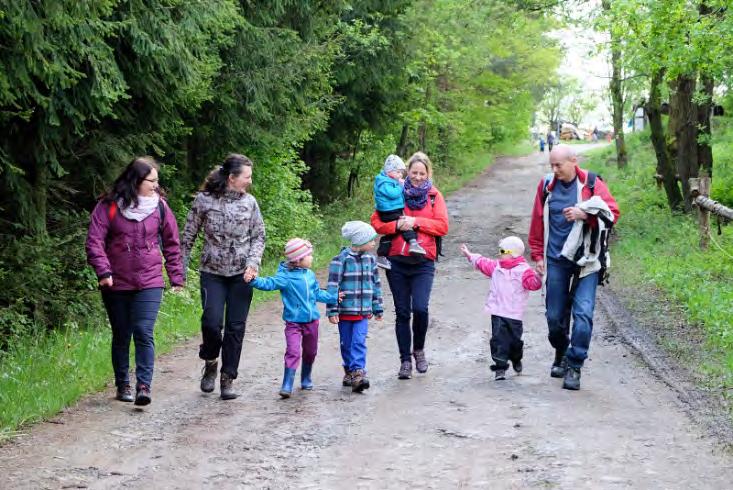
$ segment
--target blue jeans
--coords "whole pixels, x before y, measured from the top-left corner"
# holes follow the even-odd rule
[[[240,359],[247,318],[253,295],[253,289],[251,285],[244,282],[243,273],[228,277],[204,272],[200,272],[201,299],[203,311],[201,319],[202,337],[202,343],[199,350],[199,357],[204,360],[215,360],[221,353],[222,363],[221,372],[226,374],[235,379],[237,378]]]
[[[131,338],[134,338],[135,346],[136,378],[136,384],[150,386],[152,381],[154,366],[154,327],[162,297],[163,288],[150,288],[136,291],[102,291],[102,297],[112,329],[111,357],[115,376],[115,386],[120,387],[129,384],[129,350]]]
[[[385,271],[393,297],[396,313],[396,324],[395,329],[401,362],[410,361],[413,346],[415,350],[423,350],[425,342],[429,319],[428,312],[429,302],[435,271],[435,265],[433,261],[427,261],[415,264],[409,264],[395,260],[390,260],[392,269]],[[409,323],[412,315],[412,329]]]
[[[344,368],[348,371],[353,371],[359,369],[366,369],[366,356],[367,352],[366,341],[368,330],[368,319],[351,321],[347,320],[339,321],[338,325],[340,338],[340,347]]]
[[[577,266],[566,259],[547,259],[546,305],[546,316],[549,330],[548,337],[551,344],[558,352],[565,352],[569,367],[581,368],[587,356],[592,332],[596,290],[598,282],[598,273],[593,273],[580,279],[571,300],[570,295],[571,278]],[[570,335],[570,322],[572,316],[572,335]]]

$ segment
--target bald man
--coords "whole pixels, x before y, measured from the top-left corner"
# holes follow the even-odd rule
[[[543,178],[538,185],[533,208],[528,242],[530,246],[532,259],[537,263],[537,270],[545,276],[546,294],[546,317],[548,325],[548,338],[555,351],[555,357],[549,374],[556,378],[564,378],[563,388],[573,390],[580,389],[580,371],[587,356],[592,332],[596,290],[599,272],[588,272],[591,268],[582,268],[560,254],[576,221],[587,222],[589,232],[599,225],[596,216],[588,215],[578,205],[596,195],[603,200],[614,217],[614,224],[619,218],[619,209],[605,183],[593,174],[579,168],[575,151],[568,145],[557,145],[550,152],[550,165],[553,172]],[[572,317],[572,336],[569,330]],[[587,185],[594,181],[593,188]]]

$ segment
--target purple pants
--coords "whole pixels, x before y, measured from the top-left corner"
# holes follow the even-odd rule
[[[285,368],[297,369],[301,356],[301,344],[302,346],[302,356],[304,364],[313,364],[317,354],[319,319],[306,323],[286,322],[285,328],[286,346],[286,351],[284,357]]]

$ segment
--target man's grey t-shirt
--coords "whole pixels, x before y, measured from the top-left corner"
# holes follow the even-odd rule
[[[549,214],[549,231],[547,253],[548,258],[556,259],[560,259],[563,246],[575,222],[566,220],[562,212],[564,208],[576,206],[577,202],[577,177],[570,182],[566,183],[557,179],[552,191],[551,195],[548,196]]]

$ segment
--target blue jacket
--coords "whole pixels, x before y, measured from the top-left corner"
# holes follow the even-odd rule
[[[405,204],[403,192],[403,187],[400,182],[391,178],[383,171],[375,177],[374,192],[375,206],[377,211],[388,211],[392,210],[403,209]]]
[[[345,294],[340,304],[333,300],[327,304],[327,313],[329,317],[342,314],[344,315],[383,316],[383,306],[380,279],[374,256],[363,252],[355,252],[345,246],[337,256],[333,258],[329,266],[328,291],[334,295],[341,291]]]
[[[320,318],[320,313],[315,302],[330,303],[337,303],[337,293],[332,294],[320,289],[314,273],[309,269],[298,268],[290,269],[285,262],[281,262],[276,275],[269,277],[258,277],[250,283],[254,288],[266,291],[279,290],[284,307],[282,318],[288,322],[307,323]]]

